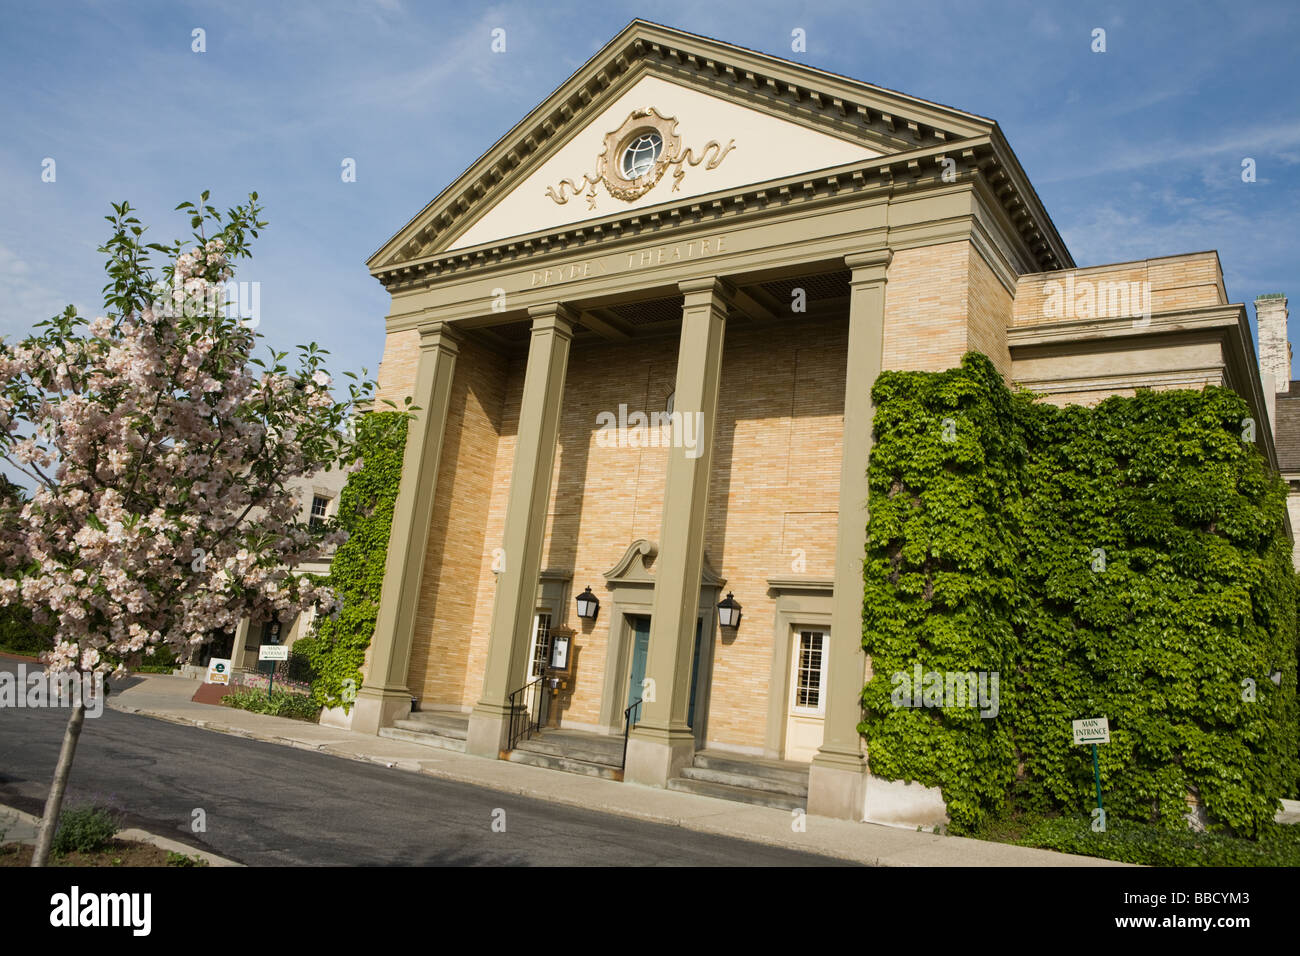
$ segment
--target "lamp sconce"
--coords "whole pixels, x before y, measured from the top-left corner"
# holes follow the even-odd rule
[[[577,596],[576,601],[578,618],[585,620],[594,620],[598,614],[599,601],[588,585],[583,592]]]
[[[728,592],[726,598],[718,603],[719,621],[720,625],[725,628],[737,628],[741,616],[742,606],[734,600],[732,592]]]

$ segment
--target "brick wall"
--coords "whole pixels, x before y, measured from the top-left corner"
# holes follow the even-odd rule
[[[494,485],[507,373],[505,359],[472,342],[463,343],[457,358],[425,558],[425,565],[408,673],[408,685],[425,707],[461,705],[471,662],[471,640],[485,548],[484,536]]]
[[[1018,281],[1013,314],[1013,325],[1020,326],[1074,319],[1107,317],[1097,304],[1090,306],[1094,314],[1082,314],[1090,308],[1083,296],[1086,288],[1099,289],[1102,283],[1144,284],[1150,291],[1150,311],[1154,313],[1225,304],[1227,300],[1221,281],[1217,254],[1207,252],[1022,276]],[[1076,304],[1066,303],[1064,311],[1057,305],[1064,300],[1064,286],[1072,275],[1076,290]]]

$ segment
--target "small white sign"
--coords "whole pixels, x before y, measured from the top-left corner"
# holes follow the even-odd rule
[[[1075,745],[1101,744],[1108,744],[1110,740],[1108,718],[1103,717],[1076,720],[1072,721],[1073,733],[1073,740]]]
[[[213,684],[229,685],[231,670],[231,659],[210,659],[205,682]]]
[[[289,647],[286,645],[261,645],[259,651],[259,661],[287,661],[289,654]]]

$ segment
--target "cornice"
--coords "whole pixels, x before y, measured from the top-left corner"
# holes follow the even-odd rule
[[[986,195],[997,198],[997,189],[985,180],[1002,168],[994,145],[985,137],[876,158],[806,174],[686,199],[679,203],[623,212],[547,231],[537,232],[468,248],[442,252],[371,271],[393,295],[430,285],[438,281],[524,262],[545,266],[552,256],[557,259],[593,250],[616,251],[620,242],[642,240],[681,226],[717,224],[726,227],[773,214],[796,216],[827,204],[882,193],[898,199],[914,191],[982,181]],[[1051,271],[1059,260],[1034,229],[1032,220],[1022,216],[1014,227],[1027,256],[1033,247],[1048,255],[1035,263],[1043,271]],[[1014,223],[1016,206],[1008,201],[1008,222]],[[944,162],[950,158],[956,163],[955,175]]]

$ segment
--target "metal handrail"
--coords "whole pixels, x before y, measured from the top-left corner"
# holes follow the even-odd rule
[[[544,695],[545,674],[536,678],[510,695],[510,728],[507,749],[512,751],[521,739],[528,739],[540,728],[542,717],[542,707]],[[526,704],[528,691],[533,691],[536,695],[534,711],[531,715]]]
[[[625,723],[623,751],[622,759],[620,767],[625,767],[629,733],[634,722],[630,716],[635,709],[639,720],[639,709],[644,699],[639,698],[625,709],[624,714]]]

